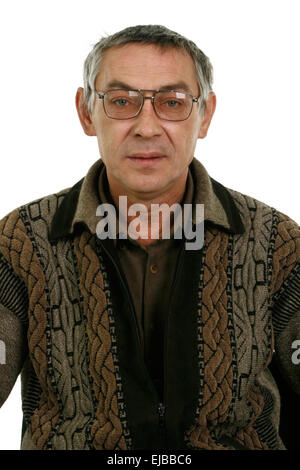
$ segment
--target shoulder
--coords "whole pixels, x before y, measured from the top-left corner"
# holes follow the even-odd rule
[[[261,237],[262,243],[267,242],[268,255],[272,262],[271,295],[281,290],[290,277],[300,266],[300,227],[298,222],[294,220],[286,214],[252,197],[231,189],[226,188],[233,199],[239,211],[246,230],[245,237]]]
[[[271,218],[277,230],[279,237],[285,235],[287,240],[294,240],[298,245],[299,239],[299,232],[300,228],[298,223],[286,214],[281,212],[275,208],[255,198],[232,189],[226,188],[233,199],[237,207],[244,222],[250,219],[253,220],[258,217],[265,217],[266,220]],[[276,243],[279,244],[279,238]]]
[[[33,222],[37,222],[39,227],[44,227],[44,230],[48,230],[57,208],[61,203],[67,193],[69,192],[70,188],[66,188],[58,192],[33,200],[14,209],[4,216],[0,221],[0,254],[9,262],[13,265],[13,262],[23,250],[29,250],[31,243]]]

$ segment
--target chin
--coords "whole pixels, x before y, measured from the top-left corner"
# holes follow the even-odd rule
[[[153,179],[155,178],[140,177],[139,180],[135,179],[135,181],[129,181],[128,183],[128,187],[133,191],[143,193],[148,193],[160,191],[165,185],[160,181],[158,181],[158,178]]]
[[[137,185],[139,186],[132,187],[132,190],[137,193],[144,194],[144,195],[152,193],[156,193],[161,190],[160,186],[146,185]]]

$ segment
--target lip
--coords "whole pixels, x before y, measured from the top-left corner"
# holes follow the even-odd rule
[[[165,155],[160,153],[154,152],[148,152],[146,153],[137,153],[129,155],[129,158],[149,159],[152,158],[160,158],[165,157]]]
[[[161,161],[165,159],[166,157],[165,155],[154,152],[151,152],[147,153],[139,153],[133,154],[128,156],[129,160],[135,165],[139,167],[148,168],[158,165]]]

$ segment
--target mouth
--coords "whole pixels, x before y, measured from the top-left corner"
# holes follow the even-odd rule
[[[133,162],[133,163],[144,166],[150,166],[155,165],[162,161],[166,156],[162,154],[153,152],[148,152],[150,153],[145,153],[133,154],[127,157]]]

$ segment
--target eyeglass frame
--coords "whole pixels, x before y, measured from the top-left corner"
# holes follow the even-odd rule
[[[193,94],[185,91],[164,89],[160,90],[146,89],[134,89],[134,90],[122,88],[116,89],[109,89],[102,93],[94,91],[98,98],[103,100],[103,105],[104,111],[107,117],[111,119],[120,120],[126,120],[131,119],[137,117],[140,113],[144,105],[145,99],[151,99],[153,108],[155,113],[158,117],[160,119],[166,120],[172,122],[179,122],[187,120],[190,116],[192,112],[193,108],[193,103],[195,102],[200,103],[200,95],[198,98],[193,96]],[[179,119],[175,120],[171,119],[163,118],[158,114],[154,104],[155,95],[160,92],[176,92],[183,93],[192,97],[192,102],[190,111],[188,115],[185,119]],[[135,115],[128,118],[115,118],[108,115],[107,111],[104,104],[104,98],[107,93],[113,91],[120,91],[118,90],[139,92],[142,97],[142,101],[139,109]],[[152,92],[155,93],[151,96],[144,96],[142,92]]]

